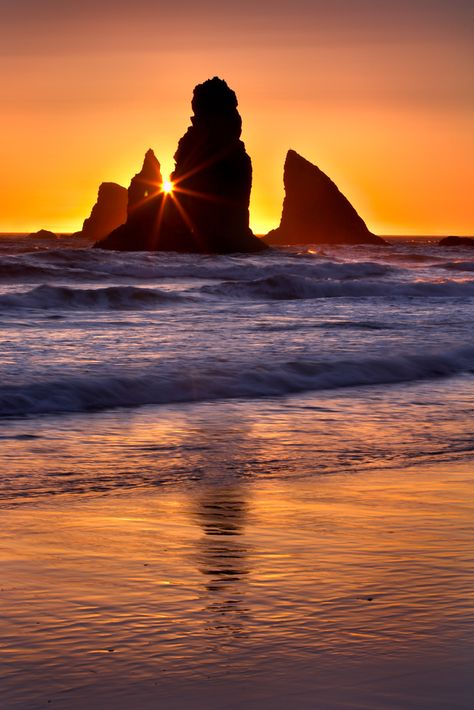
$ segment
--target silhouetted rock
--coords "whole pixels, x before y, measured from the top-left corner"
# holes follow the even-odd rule
[[[165,196],[162,191],[163,180],[159,162],[151,148],[146,153],[141,171],[132,178],[128,191],[128,198],[126,210],[126,222],[112,231],[106,238],[98,242],[94,246],[99,248],[129,251],[153,251],[157,249],[158,240],[161,230],[160,220],[163,215],[165,203]]]
[[[316,243],[335,244],[387,244],[384,240],[370,232],[365,223],[347,199],[325,173],[291,149],[287,154],[284,169],[284,177],[285,195],[280,226],[265,237],[266,242],[273,245],[312,244]]]
[[[96,202],[92,209],[90,216],[85,220],[81,231],[77,232],[74,236],[83,237],[95,241],[104,238],[114,229],[125,222],[127,217],[127,189],[114,182],[105,182],[100,185]]]
[[[161,172],[160,164],[151,148],[145,154],[143,165],[140,172],[133,177],[128,190],[128,202],[126,211],[128,217],[133,216],[136,210],[141,207],[148,201],[158,195],[161,191],[163,180]]]
[[[59,236],[49,230],[41,229],[36,232],[29,234],[29,237],[41,239],[54,239],[58,237]]]
[[[142,171],[133,179],[128,192],[128,216],[126,224],[113,231],[108,237],[94,246],[107,249],[222,253],[259,251],[268,248],[263,242],[254,236],[249,227],[249,204],[252,176],[251,161],[240,138],[241,130],[241,118],[238,112],[236,95],[223,80],[215,77],[194,88],[191,125],[180,141],[175,156],[175,169],[171,177],[175,189],[170,196],[160,190],[162,179],[159,164],[152,151],[148,151]]]
[[[191,125],[179,142],[175,157],[176,167],[171,179],[176,187],[176,198],[185,216],[185,221],[181,220],[181,231],[192,237],[194,251],[219,253],[259,251],[266,248],[265,244],[253,235],[249,227],[249,204],[252,181],[252,165],[244,144],[240,139],[242,124],[236,95],[223,80],[215,77],[195,87],[192,103],[193,115],[191,119]]]
[[[474,248],[474,238],[453,236],[452,236],[441,239],[438,244],[439,246],[448,247],[465,247]]]

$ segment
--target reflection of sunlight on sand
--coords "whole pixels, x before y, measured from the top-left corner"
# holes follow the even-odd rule
[[[70,707],[86,706],[91,695],[110,699],[123,685],[156,683],[178,698],[183,683],[192,685],[207,675],[226,683],[241,681],[255,698],[263,684],[287,694],[294,678],[307,693],[329,692],[324,680],[332,676],[332,694],[351,681],[356,698],[364,689],[355,682],[361,672],[375,698],[383,690],[376,680],[396,667],[399,673],[397,707],[408,707],[404,674],[422,667],[439,668],[454,698],[462,691],[452,686],[469,656],[472,531],[472,478],[467,468],[436,468],[326,476],[308,481],[298,479],[261,482],[218,473],[235,459],[239,470],[239,451],[248,437],[246,429],[228,422],[216,431],[217,447],[203,446],[199,455],[203,469],[200,481],[172,488],[90,498],[57,498],[48,504],[4,509],[2,547],[4,578],[2,585],[3,646],[10,652],[0,672],[3,697],[29,707],[67,690]],[[204,460],[209,460],[210,479],[206,477]],[[212,438],[210,428],[200,441]],[[28,680],[20,685],[16,674]]]

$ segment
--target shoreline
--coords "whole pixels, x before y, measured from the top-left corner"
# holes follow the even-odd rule
[[[468,692],[474,688],[467,669],[474,657],[471,639],[474,608],[470,599],[473,532],[472,497],[474,482],[471,464],[458,462],[394,470],[375,470],[302,479],[247,481],[231,475],[224,480],[212,477],[178,486],[89,496],[68,496],[3,510],[2,556],[6,583],[2,585],[3,617],[7,631],[3,641],[3,697],[5,710],[51,706],[73,708],[189,708],[282,708],[296,702],[298,708],[346,709],[351,708],[468,708]]]

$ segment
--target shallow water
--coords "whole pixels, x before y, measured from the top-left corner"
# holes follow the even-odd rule
[[[214,459],[211,453],[205,479],[164,489],[102,496],[75,496],[4,510],[1,549],[3,559],[1,664],[2,708],[39,708],[51,703],[59,707],[284,708],[291,702],[302,708],[469,708],[472,697],[473,546],[472,469],[457,465],[326,476],[308,479],[250,480],[228,474],[224,483],[220,472],[227,456],[221,451]]]
[[[217,484],[226,483],[227,479],[257,480],[310,478],[328,473],[365,471],[374,468],[402,469],[415,463],[473,461],[474,439],[472,420],[474,393],[470,375],[451,377],[400,385],[341,388],[291,396],[227,400],[180,405],[152,406],[83,414],[67,414],[5,420],[0,428],[0,505],[9,506],[68,493],[81,494],[147,487],[169,487],[212,478]]]
[[[69,708],[255,708],[394,709],[470,708],[472,695],[473,538],[474,286],[472,255],[465,250],[440,250],[431,242],[398,241],[387,248],[288,249],[256,256],[212,257],[107,253],[81,248],[73,240],[33,242],[16,237],[0,239],[0,556],[2,560],[0,708],[40,708],[51,703]]]

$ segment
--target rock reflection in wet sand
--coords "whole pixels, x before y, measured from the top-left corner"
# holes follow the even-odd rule
[[[40,708],[50,699],[60,708],[141,707],[188,708],[285,708],[290,703],[299,708],[469,708],[469,667],[473,660],[472,635],[472,474],[467,467],[419,469],[329,476],[304,480],[255,482],[238,473],[233,479],[218,474],[231,460],[239,472],[239,437],[234,437],[234,449],[223,432],[206,476],[183,488],[71,499],[66,497],[47,504],[4,509],[1,548],[4,573],[2,587],[2,708]]]

